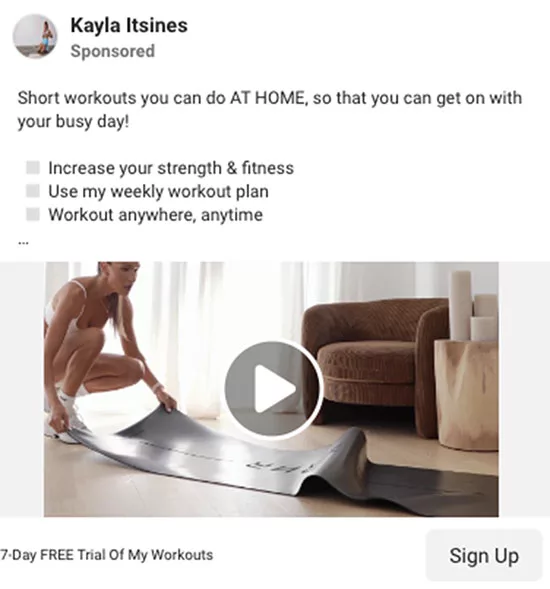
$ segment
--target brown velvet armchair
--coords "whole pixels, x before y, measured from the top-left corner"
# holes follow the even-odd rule
[[[448,298],[404,298],[362,302],[346,302],[316,305],[306,310],[302,324],[302,344],[316,359],[323,374],[325,400],[315,423],[322,424],[330,420],[331,407],[335,403],[388,406],[414,406],[416,430],[421,437],[437,438],[437,416],[435,395],[434,340],[449,338],[449,319]],[[308,418],[313,411],[317,398],[317,379],[314,369],[305,362],[304,367],[304,407]]]

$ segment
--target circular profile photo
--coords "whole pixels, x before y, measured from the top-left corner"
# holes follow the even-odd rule
[[[57,33],[53,24],[48,18],[41,15],[29,15],[22,18],[17,24],[14,30],[13,39],[16,49],[23,55],[29,58],[42,58],[50,54],[56,46],[57,38]]]

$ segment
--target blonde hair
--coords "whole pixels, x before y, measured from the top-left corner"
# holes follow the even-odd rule
[[[113,330],[122,338],[127,339],[127,335],[124,327],[123,310],[123,306],[124,302],[122,297],[117,293],[111,293],[107,298],[107,307],[109,318],[113,327]],[[101,273],[101,263],[98,263],[97,270],[99,276]],[[106,263],[111,264],[111,261]]]

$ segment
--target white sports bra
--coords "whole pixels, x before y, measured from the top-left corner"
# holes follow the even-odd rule
[[[47,325],[50,326],[52,320],[55,314],[55,311],[53,307],[53,299],[46,305],[45,312],[45,320]],[[79,315],[69,323],[68,332],[74,331],[79,329],[77,324],[86,306],[84,305]],[[87,297],[87,293],[86,289],[79,281],[75,280],[71,280],[70,282],[76,284],[83,290],[85,297]]]

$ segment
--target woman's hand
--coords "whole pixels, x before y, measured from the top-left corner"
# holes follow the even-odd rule
[[[177,404],[176,400],[167,393],[163,386],[156,387],[155,394],[160,403],[164,405],[165,409],[169,412],[173,409],[177,409]]]
[[[53,429],[58,433],[62,433],[68,430],[69,424],[69,417],[66,409],[61,403],[57,403],[51,408],[50,420],[50,424]]]

